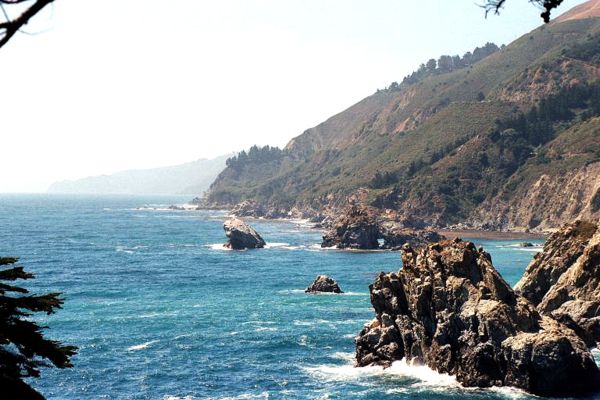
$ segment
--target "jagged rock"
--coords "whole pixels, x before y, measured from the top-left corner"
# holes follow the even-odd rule
[[[600,372],[584,342],[567,326],[549,317],[540,315],[531,302],[515,293],[494,268],[489,254],[469,243],[457,239],[438,243],[416,251],[406,244],[402,250],[403,268],[397,273],[382,273],[370,287],[370,298],[377,317],[361,331],[356,341],[356,360],[358,367],[374,364],[389,366],[393,361],[405,358],[412,362],[422,363],[439,372],[454,375],[464,386],[514,386],[539,395],[578,395],[600,387]]]
[[[375,249],[379,248],[379,228],[376,216],[365,207],[353,205],[333,224],[333,226],[323,237],[322,247],[330,247],[358,249]]]
[[[567,225],[550,237],[543,249],[528,266],[524,275],[514,289],[533,302],[540,313],[551,316],[571,327],[591,346],[600,344],[600,224],[587,221],[576,221],[575,223]]]
[[[586,246],[597,229],[597,224],[585,221],[575,221],[549,236],[544,246],[543,251],[535,255],[533,261],[528,265],[522,278],[515,286],[515,290],[537,306],[549,290],[558,280],[575,262],[583,253]]]
[[[238,218],[233,218],[226,221],[223,226],[225,231],[225,233],[229,240],[223,246],[236,250],[250,249],[259,248],[263,248],[266,244],[262,237],[251,227]]]
[[[324,275],[319,275],[312,284],[305,289],[305,293],[317,293],[321,292],[330,293],[335,293],[339,294],[343,293],[336,281],[329,277]]]
[[[385,221],[380,226],[380,235],[385,240],[381,248],[399,250],[404,244],[408,243],[413,247],[420,247],[430,243],[434,243],[446,239],[443,235],[441,235],[434,231],[428,230],[416,230],[411,228],[407,228],[396,222],[390,221]]]
[[[245,200],[235,205],[231,211],[231,214],[240,217],[252,217],[257,218],[265,216],[266,212],[263,206],[256,201],[252,200]]]

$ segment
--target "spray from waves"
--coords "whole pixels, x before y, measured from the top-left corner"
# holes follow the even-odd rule
[[[223,243],[218,243],[214,244],[209,244],[205,246],[213,250],[224,251],[231,251],[232,249],[226,247],[225,248]]]
[[[160,341],[158,340],[153,340],[140,344],[131,346],[127,348],[127,351],[136,351],[145,349],[154,344]]]
[[[593,356],[595,360],[599,367],[600,365],[600,350],[599,348],[595,348],[591,350]]]
[[[349,363],[342,365],[323,365],[312,367],[302,367],[303,370],[311,376],[317,379],[327,381],[337,381],[360,380],[369,377],[390,377],[407,378],[418,381],[412,385],[422,385],[440,387],[461,387],[455,378],[449,375],[436,372],[426,366],[420,365],[410,365],[404,360],[393,362],[389,368],[385,368],[378,366],[370,366],[358,368]]]

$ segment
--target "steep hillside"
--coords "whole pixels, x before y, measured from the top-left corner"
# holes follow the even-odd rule
[[[599,153],[593,151],[598,141],[598,84],[600,73],[600,19],[594,16],[598,0],[592,0],[583,10],[567,13],[568,18],[541,27],[499,50],[485,52],[483,59],[473,59],[471,52],[463,57],[441,56],[437,63],[429,62],[399,84],[394,83],[290,141],[284,150],[269,149],[270,157],[257,157],[259,148],[232,163],[216,179],[206,197],[207,202],[230,205],[249,198],[284,209],[337,207],[363,187],[361,200],[378,207],[395,209],[407,224],[447,225],[467,222],[479,227],[546,229],[554,227],[577,215],[600,216],[590,205],[598,179]],[[567,176],[581,206],[559,206],[560,188],[564,188]],[[529,189],[537,183],[542,188],[534,201]]]
[[[228,156],[224,155],[210,160],[203,159],[179,165],[145,170],[131,170],[118,172],[114,174],[89,177],[76,180],[56,182],[49,187],[48,192],[55,193],[102,194],[200,194],[207,190],[213,180],[225,167],[225,163]]]

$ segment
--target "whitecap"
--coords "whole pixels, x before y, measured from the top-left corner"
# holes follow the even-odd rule
[[[131,346],[127,348],[127,351],[135,351],[145,349],[154,344],[158,342],[158,340],[153,340],[140,344]]]
[[[306,290],[302,289],[287,289],[285,290],[281,290],[276,293],[280,294],[304,294]]]
[[[299,337],[298,344],[302,346],[307,346],[308,344],[308,337],[307,335],[303,335]]]
[[[273,332],[278,330],[278,328],[272,327],[259,327],[255,329],[255,332]]]
[[[340,359],[350,363],[351,361],[352,363],[355,359],[355,353],[349,352],[336,352],[332,354],[331,353],[330,357],[336,359]]]
[[[236,396],[218,397],[210,397],[206,399],[210,400],[236,400],[257,399],[268,399],[270,396],[268,392],[264,392],[257,394],[247,393]]]
[[[283,247],[291,245],[289,243],[277,242],[268,242],[265,247],[266,249],[273,248]]]
[[[171,395],[165,395],[163,398],[163,400],[193,400],[193,397],[190,395],[182,397],[175,396]]]

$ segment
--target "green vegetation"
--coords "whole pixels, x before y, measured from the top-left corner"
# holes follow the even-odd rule
[[[43,312],[50,315],[62,306],[63,300],[59,297],[61,293],[51,293],[37,296],[28,294],[28,289],[0,282],[0,387],[5,398],[18,399],[44,399],[39,393],[25,383],[22,378],[40,377],[40,367],[47,367],[53,365],[59,368],[71,367],[70,359],[76,352],[76,346],[65,346],[58,342],[44,338],[42,334],[42,327],[30,319],[33,313]],[[20,279],[24,280],[34,278],[33,274],[25,272],[22,266],[13,266],[19,259],[10,257],[1,257],[0,266],[12,266],[6,269],[0,270],[0,281],[11,282]]]
[[[545,173],[557,173],[568,168],[577,168],[598,161],[598,133],[600,100],[597,68],[589,66],[600,32],[600,18],[570,21],[544,26],[500,49],[490,44],[480,49],[478,62],[466,65],[465,57],[441,57],[425,64],[417,75],[402,84],[393,84],[295,138],[282,150],[266,150],[260,163],[253,156],[226,169],[214,183],[207,200],[222,203],[233,203],[249,198],[277,206],[309,205],[316,207],[334,200],[343,204],[345,197],[359,188],[369,188],[369,201],[379,207],[394,208],[412,218],[439,224],[447,224],[463,221],[484,202],[497,198],[508,201]]]

